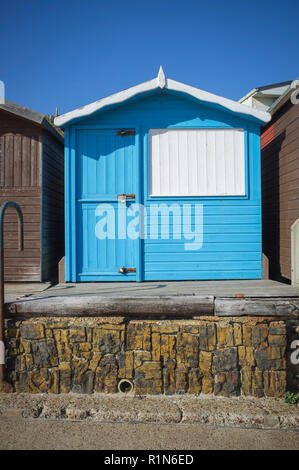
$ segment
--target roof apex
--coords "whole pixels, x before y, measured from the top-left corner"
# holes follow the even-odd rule
[[[188,95],[201,102],[219,106],[233,113],[237,113],[261,122],[266,123],[272,119],[269,113],[241,104],[237,102],[199,89],[171,79],[167,79],[161,65],[157,77],[149,81],[137,85],[94,102],[59,116],[55,118],[54,122],[57,127],[65,127],[78,120],[83,119],[95,113],[113,106],[118,106],[131,99],[146,93],[163,89]]]
[[[160,66],[157,78],[159,86],[162,90],[166,85],[166,77],[164,72],[162,66]]]

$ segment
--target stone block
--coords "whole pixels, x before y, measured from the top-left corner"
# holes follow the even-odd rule
[[[285,323],[280,321],[275,321],[277,322],[271,322],[269,328],[269,335],[286,335],[286,327]]]
[[[117,393],[118,375],[118,368],[116,358],[112,355],[107,355],[102,358],[96,370],[95,375],[95,384],[94,389],[96,392],[111,393]]]
[[[286,371],[265,371],[264,374],[264,384],[265,394],[266,396],[281,397],[286,393],[287,381],[287,376]]]
[[[60,390],[59,384],[60,380],[60,375],[58,367],[53,369],[51,369],[49,373],[49,379],[48,392],[51,393],[58,394]]]
[[[59,364],[58,369],[59,369],[60,385],[60,393],[69,393],[71,389],[71,386],[72,372],[70,364],[66,363],[61,363],[63,364]]]
[[[88,361],[81,359],[72,362],[73,368],[73,372],[72,391],[75,393],[92,393],[94,386],[94,377],[95,375],[93,370],[89,370],[89,366]]]
[[[20,327],[20,335],[22,339],[32,340],[37,339],[41,339],[45,337],[44,330],[44,325],[40,323],[35,323],[23,322]]]
[[[206,324],[203,324],[199,325],[199,344],[200,350],[209,351],[213,351],[216,347],[217,338],[216,333],[216,327],[214,323],[210,323]]]
[[[160,353],[163,358],[169,358],[174,359],[176,356],[176,337],[173,335],[169,335],[163,334],[161,335],[160,348]],[[154,347],[153,350],[154,352]]]
[[[135,369],[139,367],[144,363],[142,362],[148,361],[155,360],[152,356],[150,352],[146,351],[133,351],[134,357],[134,367]]]
[[[161,356],[161,335],[158,333],[152,333],[152,360],[157,361],[159,361]]]
[[[200,351],[199,356],[199,367],[200,371],[203,375],[208,377],[209,376],[211,375],[212,355],[212,353],[204,351]]]
[[[236,396],[240,395],[240,376],[239,371],[232,371],[230,372],[223,372],[215,375],[214,384],[214,394],[217,395],[230,397],[228,396]]]
[[[267,346],[267,340],[269,332],[268,326],[263,324],[259,324],[261,325],[256,325],[252,327],[252,345],[255,347],[263,347]]]
[[[19,352],[21,353],[30,354],[31,352],[31,341],[29,340],[21,339],[19,345]]]
[[[177,361],[181,363],[185,364],[189,367],[193,368],[198,367],[199,353],[199,340],[197,336],[191,334],[179,332],[177,336]]]
[[[17,393],[28,393],[30,392],[29,383],[29,379],[28,375],[31,373],[27,371],[22,371],[16,374],[16,376],[15,389]]]
[[[245,365],[241,370],[240,374],[241,376],[241,391],[243,395],[247,396],[251,396],[252,394],[252,379],[253,371],[251,367],[247,365]]]
[[[29,372],[28,376],[29,384],[29,388],[31,393],[46,393],[48,390],[48,385],[49,373],[48,369],[44,368],[40,368],[42,369],[37,369],[33,371]]]
[[[86,332],[85,327],[81,327],[79,328],[70,328],[69,333],[69,338],[70,342],[85,342],[86,340]]]
[[[95,371],[98,366],[100,361],[103,356],[101,353],[97,352],[93,352],[91,358],[89,362],[89,369]]]
[[[58,365],[58,360],[56,348],[54,339],[46,339],[44,340],[32,341],[32,351],[34,364],[37,368],[46,367],[53,367]]]
[[[262,349],[257,349],[254,354],[257,365],[260,370],[280,370],[286,368],[286,361],[284,357],[285,353],[285,348],[283,347],[270,346]]]
[[[117,357],[118,361],[118,375],[120,379],[125,378],[130,379],[133,377],[134,357],[133,351],[125,351],[127,352],[122,352],[118,353]]]
[[[169,395],[175,394],[176,388],[175,375],[176,363],[175,359],[167,358],[168,359],[164,360],[163,374],[164,394]]]
[[[184,325],[183,328],[182,328],[185,333],[194,334],[198,334],[199,332],[199,328],[198,326],[193,324],[188,324],[190,325]]]
[[[173,321],[167,321],[163,322],[153,323],[152,327],[152,331],[153,333],[168,334],[176,334],[179,330],[179,325]]]
[[[245,326],[243,323],[242,327],[242,331],[243,343],[244,346],[252,346],[252,330],[251,326],[245,324]]]
[[[188,369],[186,365],[182,363],[177,363],[175,375],[176,385],[176,393],[178,394],[182,394],[187,392],[188,382]]]
[[[234,346],[234,330],[232,325],[228,322],[220,321],[217,325],[217,344],[218,348],[226,347],[230,347]]]
[[[9,364],[9,368],[14,367],[16,371],[16,372],[20,372],[26,370],[26,362],[25,357],[24,355],[20,355],[15,357],[14,366]]]
[[[192,368],[189,370],[188,377],[188,393],[198,395],[201,393],[202,383],[202,375],[199,368]]]
[[[256,365],[254,354],[254,349],[253,347],[243,346],[238,346],[239,363],[242,367],[251,366],[251,367]]]
[[[107,354],[114,354],[120,351],[120,333],[117,329],[116,331],[110,330],[98,329],[94,329],[93,334],[93,350],[100,353],[104,355]]]
[[[215,373],[235,370],[238,366],[238,356],[236,346],[231,348],[221,349],[216,350],[213,355],[212,365],[212,369],[213,373]]]
[[[151,351],[151,329],[150,325],[144,324],[137,324],[131,323],[127,326],[126,343],[126,349],[131,350],[138,350]]]
[[[72,385],[72,392],[77,393],[84,393],[85,375],[88,369],[88,362],[85,360],[81,358],[82,359],[77,359],[72,361],[73,376]]]
[[[25,366],[26,370],[32,370],[34,369],[34,365],[33,356],[30,354],[25,354],[24,356],[25,362]]]
[[[69,341],[68,334],[67,330],[58,330],[54,329],[53,332],[55,340],[56,348],[58,356],[59,362],[70,362],[70,361],[72,357],[72,345],[77,343],[70,343]]]
[[[269,346],[281,346],[286,347],[287,343],[286,337],[287,336],[283,335],[273,334],[275,335],[269,334],[268,338],[268,342]]]
[[[242,325],[235,323],[233,326],[234,344],[236,346],[242,345]]]
[[[150,362],[145,362],[139,367],[135,369],[135,390],[137,394],[157,394],[162,393],[162,376],[161,363],[158,361],[152,361]]]
[[[204,394],[212,394],[214,389],[214,380],[212,376],[208,377],[203,377],[202,380],[202,388],[201,392]]]

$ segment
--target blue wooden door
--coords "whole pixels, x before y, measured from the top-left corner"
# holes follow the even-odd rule
[[[131,204],[134,205],[138,179],[136,160],[136,151],[135,138],[133,131],[126,133],[121,133],[115,129],[107,130],[79,130],[77,134],[77,160],[76,164],[77,174],[77,281],[132,281],[136,279],[136,261],[138,246],[138,241],[127,237],[126,225],[130,220],[126,215]],[[118,195],[123,195],[129,195],[130,199]],[[123,267],[128,270],[121,273]]]

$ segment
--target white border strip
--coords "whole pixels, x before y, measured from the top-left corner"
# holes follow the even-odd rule
[[[0,341],[0,365],[5,365],[5,345],[3,341]]]

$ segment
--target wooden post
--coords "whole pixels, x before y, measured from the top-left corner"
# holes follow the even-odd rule
[[[59,284],[64,283],[65,281],[65,256],[59,261],[58,266],[58,280]]]
[[[269,278],[269,260],[267,256],[263,253],[262,256],[262,268],[263,272],[262,279],[264,280],[268,280]]]

